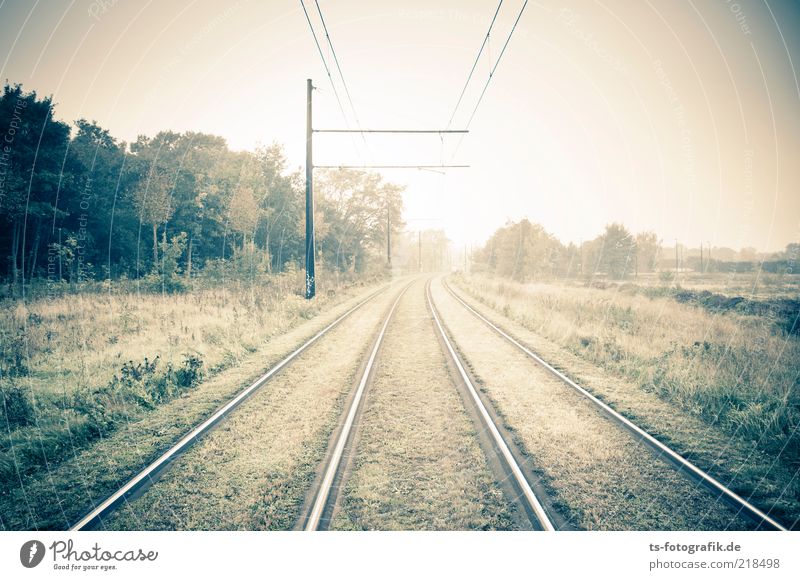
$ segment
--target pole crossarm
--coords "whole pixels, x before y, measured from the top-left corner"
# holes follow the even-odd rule
[[[457,168],[469,168],[469,165],[314,165],[314,169],[434,169]]]
[[[469,129],[445,129],[423,130],[395,129],[313,129],[312,131],[316,133],[395,133],[418,134],[459,134],[468,133]]]

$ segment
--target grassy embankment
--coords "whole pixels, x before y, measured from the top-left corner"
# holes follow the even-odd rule
[[[63,462],[81,463],[81,452],[113,440],[113,435],[124,431],[127,445],[140,445],[134,459],[124,448],[106,455],[106,469],[129,471],[126,462],[138,462],[176,437],[184,429],[242,386],[264,366],[250,363],[246,373],[221,371],[243,368],[245,363],[278,336],[342,302],[364,293],[364,287],[339,288],[308,303],[294,292],[303,286],[297,275],[277,275],[255,288],[239,288],[235,285],[176,295],[152,295],[131,293],[74,295],[28,302],[8,301],[0,306],[0,424],[5,432],[0,441],[0,501],[3,505],[0,524],[4,528],[64,526],[63,508],[47,504],[71,500],[65,490],[93,495],[72,479],[86,477],[85,470],[67,467],[56,474]],[[170,419],[158,413],[163,407],[175,407]],[[206,393],[206,383],[226,383]],[[237,380],[216,381],[223,373]],[[140,429],[148,443],[135,438]],[[151,425],[150,416],[163,419]],[[195,408],[192,397],[202,400]]]
[[[774,315],[757,315],[700,301],[679,302],[681,290],[647,288],[631,285],[617,285],[603,289],[564,284],[519,284],[474,274],[466,278],[457,276],[452,280],[460,290],[532,333],[531,340],[543,340],[569,354],[554,362],[570,375],[578,365],[595,365],[617,381],[606,395],[602,377],[586,368],[574,376],[580,380],[582,373],[592,377],[586,385],[612,405],[619,405],[636,420],[690,457],[711,461],[704,465],[748,497],[752,492],[763,507],[773,506],[790,525],[800,514],[798,481],[793,476],[800,463],[800,444],[796,431],[800,423],[800,339],[786,331],[788,318]],[[676,414],[682,412],[712,429],[705,436]],[[647,395],[655,395],[672,409],[657,410]],[[560,357],[554,350],[548,356]]]
[[[710,310],[701,306],[679,303],[669,298],[652,298],[637,292],[627,293],[624,288],[605,290],[564,285],[530,284],[525,285],[471,275],[468,279],[457,279],[458,284],[485,303],[578,355],[628,378],[704,419],[781,456],[784,461],[795,463],[800,460],[800,438],[792,437],[800,423],[800,392],[797,387],[800,370],[800,339],[786,333],[776,321],[760,316]]]

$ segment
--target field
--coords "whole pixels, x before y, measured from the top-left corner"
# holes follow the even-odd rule
[[[757,299],[651,284],[606,284],[584,285],[559,283],[519,284],[479,275],[455,278],[457,286],[486,305],[580,357],[672,403],[675,407],[774,457],[776,461],[794,471],[800,464],[800,442],[795,435],[800,423],[800,340],[797,335],[796,279],[775,285],[777,296],[764,296],[763,291]],[[710,277],[691,280],[696,288],[712,288],[716,291],[731,287],[726,280]]]
[[[726,295],[732,297],[740,297],[757,300],[796,299],[800,298],[800,275],[787,275],[764,272],[701,273],[695,272],[681,272],[674,276],[667,276],[670,280],[664,280],[663,276],[656,273],[639,275],[635,280],[635,284],[648,288],[661,288],[668,287],[699,291],[707,291]]]

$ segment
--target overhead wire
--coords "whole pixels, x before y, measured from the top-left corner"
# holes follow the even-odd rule
[[[460,105],[475,71],[485,47],[486,47],[490,37],[491,32],[504,0],[500,0],[479,50],[468,76],[460,94],[458,100],[447,125],[447,129],[451,126]]]
[[[528,3],[528,0],[525,0],[517,16],[506,40],[496,60],[489,73],[489,75],[472,112],[464,128],[468,130],[470,126],[491,82],[514,33]],[[451,160],[455,157],[463,141],[463,134],[452,155]]]
[[[299,0],[304,13],[318,51],[335,96],[337,102],[341,113],[344,119],[346,125],[349,129],[349,124],[339,95],[334,82],[326,59],[323,52],[307,10],[303,0]]]

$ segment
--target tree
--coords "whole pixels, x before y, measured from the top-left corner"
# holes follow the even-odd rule
[[[173,180],[167,168],[154,165],[140,180],[134,193],[134,202],[139,214],[140,223],[152,226],[153,242],[153,268],[157,270],[159,261],[157,228],[171,219],[174,210],[170,202],[170,196],[173,184]]]
[[[202,133],[163,131],[152,137],[140,136],[130,144],[117,141],[107,130],[83,118],[75,122],[75,136],[70,138],[70,127],[52,119],[53,102],[23,91],[20,85],[6,85],[0,101],[0,220],[9,226],[0,229],[0,248],[9,265],[6,276],[17,285],[44,272],[55,281],[67,275],[71,282],[91,275],[91,263],[101,264],[107,279],[124,276],[153,278],[161,289],[178,272],[190,280],[193,267],[202,269],[211,260],[225,272],[231,259],[247,258],[249,273],[284,269],[290,263],[300,263],[304,254],[304,185],[300,171],[288,171],[282,147],[274,143],[251,152],[230,150],[223,138]],[[361,172],[340,172],[321,177],[317,192],[317,248],[323,259],[339,269],[361,271],[384,263],[387,219],[395,235],[402,227],[402,188],[383,181],[380,175]],[[144,268],[139,256],[143,226],[152,230],[152,261]]]
[[[636,235],[635,241],[636,249],[636,267],[637,271],[652,272],[655,270],[661,250],[661,242],[655,233],[651,232],[643,232]]]
[[[519,222],[510,223],[496,231],[487,244],[487,250],[483,254],[491,270],[498,274],[523,282],[545,276],[551,276],[557,273],[562,254],[566,254],[565,249],[552,235],[546,232],[542,226],[524,219]]]
[[[383,182],[381,176],[377,174],[351,170],[336,170],[328,173],[318,181],[319,202],[318,209],[325,227],[318,239],[318,247],[326,261],[340,271],[353,270],[357,272],[363,271],[370,256],[376,259],[385,252],[387,212],[394,232],[399,231],[402,208],[401,187]]]
[[[601,237],[601,256],[600,260],[603,268],[612,278],[621,279],[629,275],[633,269],[636,252],[636,241],[629,231],[621,224],[613,223],[606,226],[606,230]]]
[[[67,189],[72,186],[72,175],[62,172],[62,165],[69,140],[70,129],[67,125],[52,118],[53,104],[51,98],[40,99],[35,92],[25,93],[20,85],[5,85],[0,99],[0,182],[0,218],[12,227],[3,229],[0,242],[8,259],[14,287],[35,275],[37,263],[41,260],[40,248],[43,241],[50,242],[44,221],[57,218],[56,201],[62,186]]]

